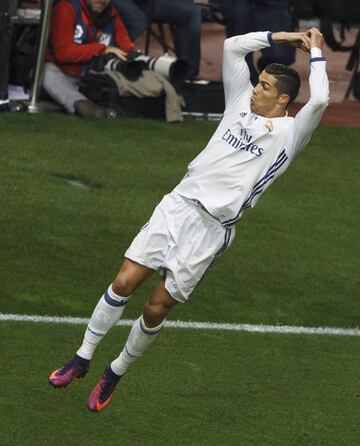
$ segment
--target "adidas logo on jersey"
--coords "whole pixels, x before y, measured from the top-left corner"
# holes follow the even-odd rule
[[[243,119],[247,114],[247,112],[243,112],[239,113],[239,114]]]

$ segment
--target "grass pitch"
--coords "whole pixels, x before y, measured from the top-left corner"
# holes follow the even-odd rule
[[[97,351],[88,375],[64,389],[52,389],[46,380],[50,368],[58,366],[77,346],[85,327],[23,323],[2,322],[2,340],[6,354],[5,368],[3,360],[0,375],[4,388],[0,395],[2,427],[0,437],[2,446],[23,445],[116,445],[233,446],[241,444],[248,446],[305,446],[312,445],[335,446],[357,446],[359,438],[360,369],[359,338],[343,338],[316,336],[272,335],[166,329],[120,384],[109,407],[100,414],[90,413],[86,408],[87,396],[101,375],[105,364],[121,349],[128,333],[127,329],[116,327],[111,331]]]
[[[0,445],[106,444],[141,445],[325,445],[357,445],[360,437],[359,418],[359,350],[357,338],[345,338],[221,333],[167,330],[132,369],[109,408],[98,416],[87,412],[85,406],[88,392],[97,380],[105,364],[121,350],[128,330],[118,327],[110,333],[97,351],[93,367],[88,377],[59,393],[46,384],[47,374],[71,355],[81,339],[84,327],[54,326],[1,322],[1,382],[6,383],[0,396],[2,400]],[[0,170],[2,182],[0,197],[1,312],[52,315],[89,316],[95,304],[119,267],[123,253],[162,196],[173,188],[186,172],[186,165],[205,145],[217,124],[189,121],[177,125],[134,119],[94,122],[63,115],[36,116],[4,113],[0,118]],[[256,208],[246,213],[237,227],[237,237],[229,250],[202,282],[188,304],[175,308],[171,319],[317,326],[358,327],[360,318],[358,257],[359,241],[359,130],[322,127],[317,130],[309,146],[260,200]],[[135,295],[124,317],[136,318],[158,277],[154,275]]]

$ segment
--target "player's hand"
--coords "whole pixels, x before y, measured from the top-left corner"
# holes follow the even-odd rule
[[[287,33],[287,41],[290,45],[300,49],[303,51],[308,52],[310,51],[310,39],[306,32],[295,32],[291,33]]]
[[[119,48],[113,46],[109,46],[105,48],[105,54],[113,53],[111,54],[113,54],[120,59],[124,61],[128,60],[127,59],[127,53],[122,50]]]
[[[308,37],[310,40],[310,48],[316,47],[322,49],[324,42],[324,38],[320,31],[316,28],[312,28],[306,31],[307,38]]]
[[[272,34],[272,38],[274,42],[283,43],[287,43],[306,52],[310,52],[310,36],[305,32],[279,32]]]

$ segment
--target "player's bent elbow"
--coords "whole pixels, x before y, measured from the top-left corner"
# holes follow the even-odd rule
[[[310,102],[315,112],[316,111],[321,110],[325,110],[327,107],[329,103],[329,95],[326,95],[322,96],[318,96],[311,98],[311,100]]]
[[[223,47],[224,51],[224,52],[228,52],[230,51],[232,46],[232,42],[231,42],[233,38],[232,36],[231,38],[225,39]]]
[[[225,39],[224,44],[224,52],[230,52],[241,47],[241,43],[243,36],[244,35],[239,35],[235,36]]]

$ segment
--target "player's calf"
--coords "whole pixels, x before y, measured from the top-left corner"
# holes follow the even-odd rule
[[[147,327],[151,328],[158,326],[163,322],[167,315],[171,310],[177,303],[177,301],[171,297],[171,296],[165,288],[165,284],[162,280],[155,289],[149,301],[145,306],[143,316],[144,321]]]

